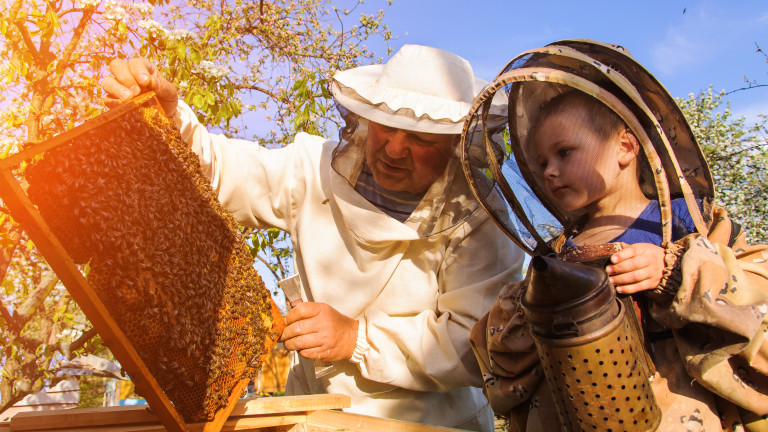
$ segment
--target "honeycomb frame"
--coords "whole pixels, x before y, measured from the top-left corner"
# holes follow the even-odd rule
[[[163,114],[152,94],[143,95],[52,139],[28,148],[0,162],[0,195],[15,218],[21,223],[105,341],[168,430],[186,430],[186,423],[206,421],[205,430],[219,430],[249,379],[253,376],[285,326],[282,317],[252,266],[253,260],[243,243],[233,219],[220,205],[201,172],[197,158],[186,146]],[[100,185],[76,183],[80,176],[76,169],[70,180],[55,176],[57,169],[80,150],[82,158],[104,156],[105,148],[96,149],[88,137],[101,134],[102,139],[116,134],[116,125],[127,123],[131,133],[147,130],[147,141],[155,143],[138,152],[157,151],[151,159],[142,161],[141,173],[154,172],[154,176],[167,177],[169,171],[175,174],[158,188],[147,188],[152,196],[126,212],[128,216],[102,215],[97,212],[119,213],[119,209],[131,205],[137,190],[111,192],[114,182]],[[129,235],[122,238],[101,226],[100,238],[81,241],[102,216],[106,218],[108,227],[119,225],[122,217],[131,217],[142,205],[163,200],[157,193],[189,181],[199,193],[193,200],[197,206],[183,215],[192,219],[171,228],[167,216],[149,229],[145,226],[130,230],[131,226],[140,224],[135,217],[128,224]],[[153,264],[175,262],[179,257],[169,257],[169,251],[182,249],[189,238],[196,240],[197,266],[216,267],[201,272],[184,262],[168,275],[159,277]],[[112,159],[96,164],[99,176],[116,170],[109,164],[125,156],[124,149],[133,150],[133,142],[122,148],[111,142]],[[28,169],[30,186],[25,194],[12,170],[24,161],[31,161]],[[214,295],[189,288],[189,284],[174,284],[176,279],[198,280],[211,275],[214,280],[198,284],[206,288],[218,287]],[[40,191],[54,183],[68,191],[72,204],[53,199],[59,191]],[[174,238],[185,240],[168,247],[141,254],[142,248],[160,240],[174,242]],[[157,330],[134,322],[149,310],[156,309],[146,320],[162,323]],[[91,260],[92,271],[86,280],[74,264]],[[150,182],[140,175],[130,179],[113,179],[123,186]],[[77,207],[78,201],[99,198],[106,195],[98,207]],[[184,388],[198,386],[192,402],[183,400]],[[194,367],[200,363],[217,373],[205,377]],[[189,203],[184,198],[166,213],[174,215]],[[116,276],[112,269],[133,259],[127,269]],[[191,191],[188,185],[168,195],[185,196]],[[215,310],[213,315],[195,316],[195,307],[208,313]],[[148,212],[161,212],[169,204],[164,202]],[[192,228],[182,235],[171,235],[186,226]],[[202,223],[192,224],[201,213],[207,214]],[[131,173],[129,168],[122,166],[122,178]],[[133,237],[142,237],[142,230],[148,230],[143,243]],[[84,187],[97,190],[77,196]],[[203,337],[195,329],[207,325]],[[109,203],[121,200],[121,194],[127,198],[110,208]],[[218,234],[217,240],[210,240],[211,230]],[[77,215],[65,220],[75,207]],[[87,220],[86,227],[72,225]],[[175,361],[164,353],[175,352]],[[191,289],[188,296],[181,295],[184,289]],[[156,163],[160,154],[165,163]],[[248,297],[260,297],[260,302]]]

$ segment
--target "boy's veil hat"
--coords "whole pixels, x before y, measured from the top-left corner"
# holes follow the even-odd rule
[[[608,106],[625,122],[639,140],[645,156],[643,164],[655,199],[659,201],[662,220],[662,238],[670,242],[672,226],[671,199],[684,198],[698,230],[706,233],[711,222],[714,193],[713,181],[705,158],[680,108],[666,89],[621,46],[582,39],[556,41],[544,47],[524,52],[510,61],[493,81],[476,98],[463,129],[461,149],[463,168],[473,191],[493,219],[520,246],[530,253],[546,253],[549,242],[574,225],[580,215],[561,211],[548,197],[534,172],[536,165],[527,149],[530,129],[535,123],[539,111],[548,101],[562,93],[575,90],[586,93]],[[508,116],[501,126],[489,113],[500,98],[506,99]],[[500,193],[505,200],[495,199]]]
[[[461,134],[463,124],[474,98],[487,82],[474,76],[473,71],[468,61],[455,54],[437,48],[417,45],[405,45],[384,64],[362,66],[336,73],[331,84],[331,91],[336,101],[346,109],[366,119],[391,127],[420,132],[442,134]]]

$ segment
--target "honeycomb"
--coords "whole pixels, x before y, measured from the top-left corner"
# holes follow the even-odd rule
[[[237,382],[257,375],[261,359],[278,336],[272,329],[271,295],[252,266],[253,260],[232,217],[219,203],[201,169],[198,157],[188,148],[168,119],[148,102],[110,121],[94,128],[46,152],[27,168],[28,195],[76,264],[90,262],[88,281],[186,423],[210,420],[219,409],[224,408]]]

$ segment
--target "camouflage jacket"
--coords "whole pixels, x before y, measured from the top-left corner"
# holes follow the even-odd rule
[[[656,370],[650,384],[663,415],[658,431],[768,431],[768,342],[765,336],[768,330],[768,245],[747,245],[744,232],[730,221],[724,210],[716,209],[709,235],[692,234],[666,247],[665,270],[662,282],[656,289],[645,294],[647,306],[644,311],[645,332],[667,333],[670,337],[645,340]],[[484,391],[496,413],[509,418],[511,430],[548,431],[560,429],[557,411],[520,304],[526,280],[504,286],[488,314],[472,328],[471,342],[484,375]]]

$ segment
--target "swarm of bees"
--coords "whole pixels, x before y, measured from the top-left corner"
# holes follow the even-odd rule
[[[76,263],[90,262],[88,281],[134,347],[177,411],[189,422],[210,420],[224,406],[238,381],[256,376],[263,355],[278,335],[272,330],[271,296],[252,266],[253,260],[231,215],[220,206],[215,193],[202,173],[198,157],[187,148],[179,133],[161,112],[146,103],[105,124],[92,129],[47,152],[27,169],[28,195]]]

